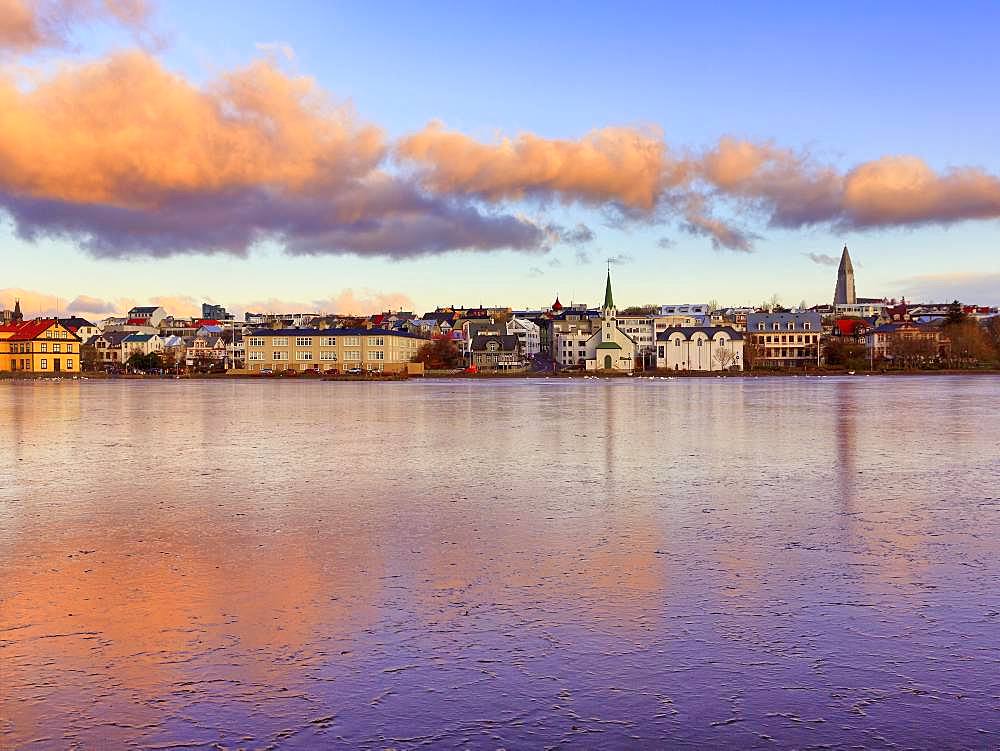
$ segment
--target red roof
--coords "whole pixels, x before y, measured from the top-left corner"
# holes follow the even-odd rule
[[[557,297],[555,301],[552,306],[552,310],[555,311],[559,311],[563,309],[563,305],[560,302],[558,296]]]
[[[836,320],[835,325],[840,335],[845,336],[852,336],[858,334],[860,330],[867,328],[867,324],[862,320],[850,318]]]
[[[199,319],[194,322],[194,327],[199,328],[205,326],[219,326],[220,324],[218,320],[212,319]]]
[[[148,325],[150,318],[128,318],[126,324],[127,325],[139,325],[141,326]]]
[[[34,340],[51,327],[57,323],[57,319],[36,319],[34,320],[25,322],[19,325],[15,325],[13,329],[15,332],[9,340],[16,341],[27,341]],[[11,327],[4,327],[4,331],[10,331]]]

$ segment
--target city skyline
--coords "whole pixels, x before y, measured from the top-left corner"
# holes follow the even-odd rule
[[[530,24],[475,9],[325,6],[254,6],[234,28],[235,4],[110,4],[76,3],[72,17],[0,21],[1,98],[6,105],[0,156],[9,167],[0,189],[1,241],[7,265],[0,301],[46,312],[45,299],[87,302],[71,311],[96,316],[122,305],[161,301],[183,315],[207,299],[235,310],[432,308],[447,304],[548,305],[556,293],[565,301],[598,302],[605,259],[614,257],[618,294],[634,304],[718,300],[725,304],[755,304],[777,292],[786,304],[830,302],[841,246],[850,246],[860,296],[1000,303],[1000,273],[996,253],[1000,161],[992,149],[999,106],[988,97],[992,53],[988,5],[901,16],[902,6],[885,5],[878,13],[787,8],[732,12],[721,22],[706,11],[637,5],[617,13],[598,7],[530,9]],[[109,123],[130,125],[132,140],[103,139]],[[279,125],[280,137],[264,138],[260,120]],[[224,148],[202,148],[210,135]]]

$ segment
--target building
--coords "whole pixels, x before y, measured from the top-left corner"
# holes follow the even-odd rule
[[[166,312],[162,307],[156,306],[137,306],[129,310],[127,316],[127,325],[132,326],[146,326],[156,328],[166,316]]]
[[[820,348],[820,339],[822,332],[822,320],[820,314],[811,310],[782,313],[753,313],[748,316],[747,335],[754,349],[752,367],[800,367],[819,364],[821,355]]]
[[[96,353],[97,365],[103,370],[117,370],[122,364],[122,341],[129,336],[131,332],[119,331],[105,331],[88,339],[85,346],[93,347]]]
[[[208,303],[202,303],[201,307],[202,313],[201,315],[202,319],[227,320],[234,320],[234,315],[229,313],[224,306]]]
[[[549,349],[548,354],[557,367],[585,366],[587,354],[587,343],[600,323],[600,314],[596,311],[564,309],[550,317],[546,326],[548,334],[541,337],[542,352],[546,355],[545,348],[547,341]]]
[[[519,338],[512,334],[491,334],[475,334],[471,347],[471,362],[480,370],[490,370],[501,371],[520,370],[526,367]]]
[[[905,320],[882,324],[868,330],[864,338],[869,356],[872,360],[900,361],[911,364],[947,357],[950,349],[950,342],[940,329],[931,325],[922,325],[909,320]]]
[[[620,330],[629,336],[635,344],[637,357],[644,367],[651,366],[655,360],[656,350],[656,338],[655,323],[657,319],[648,315],[626,315],[618,314],[616,318],[616,323]]]
[[[14,323],[19,323],[23,322],[23,315],[20,306],[19,299],[15,299],[14,309],[10,310],[4,309],[0,311],[0,325],[8,325]]]
[[[638,349],[634,340],[619,327],[617,321],[617,311],[613,299],[610,271],[608,271],[606,283],[605,299],[601,309],[597,328],[587,341],[585,366],[588,371],[615,371],[631,373],[634,369]]]
[[[161,352],[164,347],[164,341],[158,334],[140,333],[131,333],[121,340],[121,348],[122,352],[121,359],[122,363],[127,363],[128,359],[134,355],[147,355]]]
[[[843,249],[838,274],[833,303],[835,307],[839,305],[854,306],[857,302],[855,283],[854,270],[846,244]]]
[[[711,310],[709,304],[682,304],[680,305],[660,305],[659,316],[664,317],[681,317],[695,320],[694,326],[710,326],[711,322]]]
[[[61,324],[66,328],[77,334],[81,341],[86,342],[92,337],[100,333],[100,329],[94,324],[87,320],[77,316],[59,319]]]
[[[54,318],[38,318],[28,321],[19,321],[0,326],[0,371],[11,371],[45,373],[76,373],[80,371],[80,349],[82,342],[77,335]]]
[[[289,369],[302,371],[314,369],[343,371],[355,369],[370,371],[408,372],[412,369],[408,367],[426,340],[420,337],[400,331],[357,328],[329,328],[325,329],[255,329],[245,337],[246,367],[252,372],[285,370]]]
[[[520,348],[523,356],[530,359],[540,354],[541,350],[541,328],[537,322],[524,318],[514,316],[506,324],[506,333],[517,337],[520,343]]]
[[[673,327],[657,334],[656,366],[660,369],[694,371],[710,371],[743,370],[744,364],[744,335],[730,327]]]

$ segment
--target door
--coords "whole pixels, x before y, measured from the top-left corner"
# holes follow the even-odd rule
[[[609,354],[604,357],[604,369],[608,370],[612,369],[612,358]]]
[[[53,358],[53,366],[54,372],[61,372],[61,358]]]

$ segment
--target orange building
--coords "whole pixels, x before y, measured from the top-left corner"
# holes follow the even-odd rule
[[[40,318],[28,321],[16,322],[0,326],[0,371],[19,371],[45,373],[78,373],[80,369],[80,354],[81,338],[54,318]]]

